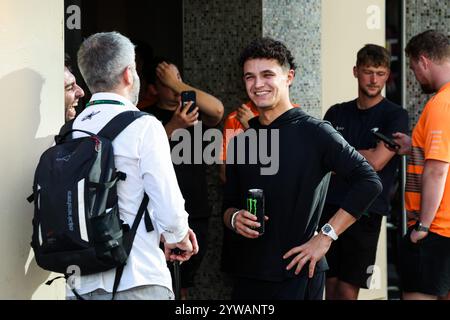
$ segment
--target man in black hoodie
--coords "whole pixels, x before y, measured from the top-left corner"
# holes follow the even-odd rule
[[[330,124],[311,117],[298,108],[293,108],[289,95],[289,88],[294,78],[295,66],[292,54],[282,43],[269,38],[262,38],[252,42],[241,54],[240,64],[243,68],[244,80],[248,96],[258,108],[260,116],[249,121],[250,129],[230,141],[227,159],[223,218],[226,226],[235,231],[231,240],[233,255],[231,265],[232,273],[236,276],[232,299],[322,299],[325,280],[324,272],[328,267],[324,256],[333,241],[346,229],[357,220],[382,190],[380,180],[366,160],[336,132]],[[339,211],[317,232],[331,171],[343,176],[350,182],[351,187]],[[246,193],[250,189],[264,189],[266,222],[264,234],[260,235],[254,228],[259,226],[255,216],[244,209]],[[271,168],[267,168],[267,161],[261,157],[254,161],[254,155],[271,152]]]

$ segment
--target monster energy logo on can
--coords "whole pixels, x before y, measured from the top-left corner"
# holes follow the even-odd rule
[[[262,225],[255,229],[262,235],[265,229],[264,226],[264,217],[265,213],[264,204],[264,193],[262,189],[251,189],[247,191],[246,203],[247,211],[257,217],[257,221]]]
[[[248,212],[249,212],[254,215],[258,214],[257,213],[257,199],[248,198],[247,200],[247,204]]]

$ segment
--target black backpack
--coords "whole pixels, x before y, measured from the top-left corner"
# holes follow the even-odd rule
[[[116,186],[119,180],[126,180],[126,174],[116,170],[112,142],[118,134],[136,119],[149,113],[134,111],[125,111],[116,116],[97,134],[81,130],[72,130],[73,121],[66,124],[55,138],[56,144],[44,152],[41,157],[35,173],[32,196],[27,199],[34,204],[33,231],[31,245],[34,251],[36,262],[42,269],[64,274],[66,281],[70,276],[69,271],[75,266],[83,276],[117,268],[113,291],[114,297],[139,224],[145,212],[145,223],[148,233],[154,229],[147,210],[149,197],[145,194],[135,219],[131,228],[120,219]],[[72,140],[71,133],[75,131],[85,132],[88,136]],[[80,298],[77,292],[73,290],[75,295]],[[46,284],[51,284],[54,279]]]

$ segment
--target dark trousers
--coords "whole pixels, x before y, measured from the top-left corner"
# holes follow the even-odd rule
[[[198,254],[192,256],[188,261],[181,264],[180,268],[181,288],[189,288],[195,286],[195,279],[197,272],[204,257],[206,253],[208,245],[208,234],[209,218],[199,218],[197,219],[189,219],[189,226],[192,228],[196,235],[200,250]],[[168,263],[169,269],[171,272],[173,282],[174,280],[174,272],[172,263]]]
[[[233,289],[232,296],[232,300],[323,300],[325,281],[325,272],[319,272],[313,276],[310,280],[307,275],[299,276],[292,278],[286,279],[280,282],[274,282],[240,277],[236,277]]]

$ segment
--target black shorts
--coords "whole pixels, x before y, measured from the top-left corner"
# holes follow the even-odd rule
[[[375,269],[375,265],[377,246],[383,217],[378,214],[371,214],[368,216],[363,216],[352,225],[334,241],[326,255],[326,258],[330,269],[327,272],[327,278],[337,277],[340,280],[362,288],[369,288],[371,281],[371,276]],[[339,207],[337,206],[326,204],[324,208],[320,226],[326,223],[335,214]]]
[[[184,262],[180,265],[180,272],[181,288],[188,288],[194,286],[195,277],[198,270],[207,250],[208,242],[208,234],[209,218],[198,218],[196,219],[189,219],[189,225],[196,235],[198,243],[200,249],[198,254],[192,256],[188,261]],[[173,268],[173,264],[169,263],[169,268],[171,272],[172,278],[174,281]]]
[[[416,292],[436,296],[446,296],[450,290],[450,238],[441,236],[430,231],[428,236],[415,244],[410,241],[410,234],[413,228],[409,228],[407,235],[401,240],[400,263],[400,270],[402,289],[405,292]]]
[[[234,285],[231,299],[234,300],[323,300],[325,283],[325,272],[318,272],[314,274],[313,278],[309,279],[307,275],[301,275],[278,282],[260,280],[241,277],[236,277],[234,280]]]

